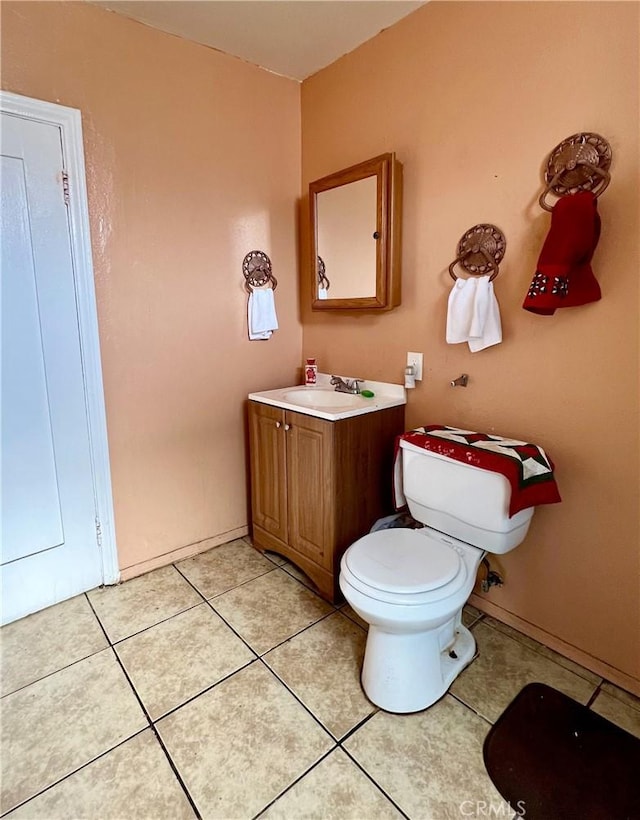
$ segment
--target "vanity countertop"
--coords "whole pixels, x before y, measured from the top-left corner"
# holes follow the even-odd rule
[[[330,383],[331,375],[318,373],[316,386],[296,385],[278,389],[252,393],[247,396],[250,400],[331,421],[344,419],[406,404],[406,391],[402,385],[365,380],[360,385],[360,390],[368,390],[374,393],[374,397],[366,398],[360,395],[337,392]]]

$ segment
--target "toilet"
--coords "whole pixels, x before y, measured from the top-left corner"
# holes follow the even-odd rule
[[[511,487],[505,476],[425,449],[400,439],[403,490],[411,515],[425,526],[420,529],[388,529],[370,533],[352,544],[342,556],[339,584],[346,601],[369,626],[361,682],[367,697],[382,709],[396,714],[424,710],[440,698],[475,655],[475,639],[462,622],[462,609],[474,586],[478,567],[486,553],[503,554],[515,548],[525,539],[535,507],[524,508],[509,518]]]

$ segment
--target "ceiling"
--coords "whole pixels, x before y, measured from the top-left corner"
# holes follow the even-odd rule
[[[90,0],[95,4],[156,28],[217,49],[279,74],[301,81],[328,65],[423,5],[426,0]]]

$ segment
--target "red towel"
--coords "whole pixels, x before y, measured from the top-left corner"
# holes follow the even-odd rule
[[[509,518],[525,508],[562,501],[553,473],[554,464],[541,447],[529,443],[442,425],[428,425],[397,436],[394,472],[394,488],[396,507],[401,507],[405,500],[400,485],[400,441],[404,440],[414,445],[475,467],[505,475],[511,486],[511,496],[509,510]]]
[[[590,263],[600,236],[600,220],[597,210],[597,200],[592,192],[580,192],[560,198],[552,210],[551,226],[539,257],[537,268],[522,307],[535,314],[552,315],[559,308],[576,306],[599,300],[601,296],[600,287],[593,273]]]

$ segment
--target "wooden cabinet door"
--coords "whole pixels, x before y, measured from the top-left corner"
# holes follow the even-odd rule
[[[287,483],[289,510],[289,543],[294,549],[328,570],[332,569],[334,482],[333,447],[334,425],[330,422],[301,414],[286,412],[287,466]]]
[[[282,541],[286,542],[288,538],[287,513],[287,482],[285,424],[285,414],[283,410],[264,404],[249,402],[249,424],[251,463],[251,482],[252,516],[254,523]]]

